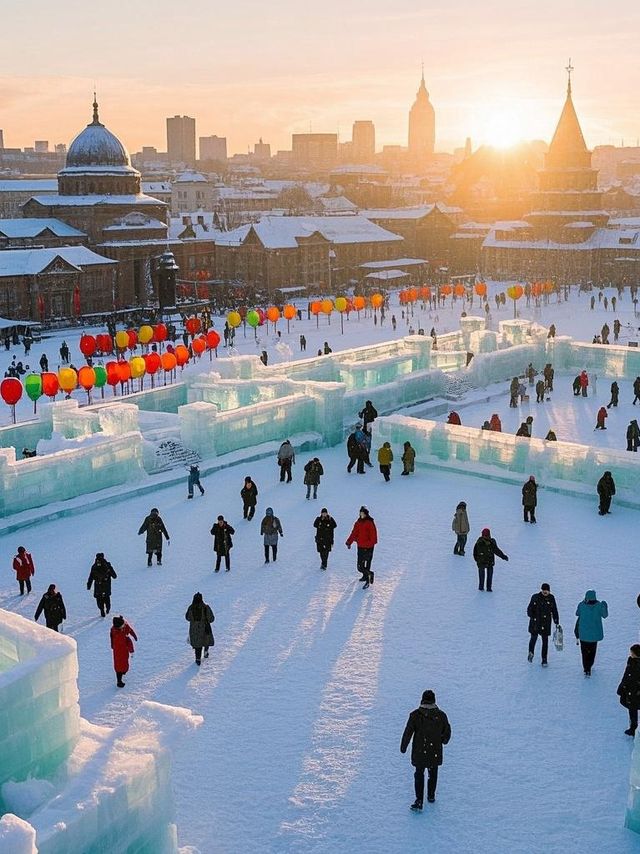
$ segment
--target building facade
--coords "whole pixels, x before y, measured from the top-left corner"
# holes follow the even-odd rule
[[[173,165],[183,165],[189,167],[194,167],[196,159],[196,123],[194,118],[179,115],[166,119],[167,141],[167,152],[169,163]]]
[[[199,157],[201,161],[207,161],[226,162],[227,158],[227,141],[225,137],[220,137],[216,135],[211,135],[204,137],[199,137]]]
[[[426,88],[423,69],[420,84],[415,101],[410,110],[409,116],[408,139],[408,154],[412,166],[417,169],[424,167],[434,152],[435,144],[435,110],[430,101],[429,94]]]
[[[373,122],[369,120],[358,120],[353,123],[352,134],[351,161],[355,163],[371,164],[375,158],[375,127]]]
[[[337,134],[327,133],[292,134],[292,166],[311,171],[327,171],[336,165],[338,156],[338,141]]]

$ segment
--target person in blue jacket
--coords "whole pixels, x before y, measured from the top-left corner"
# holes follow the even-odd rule
[[[604,636],[602,620],[608,617],[608,607],[606,601],[598,601],[594,590],[588,590],[585,595],[584,600],[577,605],[576,614],[575,635],[580,643],[584,675],[589,678],[595,660],[598,642],[602,640]]]

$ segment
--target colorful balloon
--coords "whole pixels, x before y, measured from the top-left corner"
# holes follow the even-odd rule
[[[374,309],[378,309],[383,305],[384,299],[382,295],[378,293],[371,295],[371,304]]]
[[[163,368],[166,373],[173,371],[177,365],[177,361],[176,356],[172,353],[166,353],[162,354],[161,359],[161,363]]]
[[[260,323],[260,316],[256,310],[251,310],[247,312],[246,321],[251,327],[255,329]]]
[[[242,321],[241,314],[237,311],[230,311],[227,317],[227,321],[230,327],[235,328],[239,326]]]
[[[56,396],[60,388],[58,377],[55,373],[50,372],[46,372],[41,375],[43,392],[47,396],[53,398]]]
[[[113,350],[113,341],[110,335],[105,333],[97,335],[96,339],[97,347],[100,352],[104,354],[110,354]]]
[[[353,300],[354,309],[357,311],[364,309],[365,305],[365,301],[364,297],[360,296],[355,296]]]
[[[487,285],[483,282],[477,282],[474,287],[475,292],[478,296],[482,297],[486,296],[487,290]]]
[[[153,352],[146,354],[143,358],[145,362],[146,370],[147,374],[154,375],[158,371],[161,365],[161,359],[157,352]]]
[[[187,319],[185,323],[185,329],[189,334],[194,335],[198,333],[201,329],[202,325],[200,319],[194,316]]]
[[[219,334],[214,330],[210,330],[206,336],[206,341],[208,349],[216,349],[219,345],[221,340]]]
[[[153,338],[154,333],[153,328],[149,325],[144,325],[139,328],[138,334],[138,338],[141,344],[145,345],[151,342]]]
[[[192,344],[192,348],[195,354],[199,356],[205,351],[207,346],[206,339],[203,337],[198,337],[193,340]]]
[[[105,368],[101,365],[94,366],[95,380],[95,388],[103,388],[107,381],[107,373]]]
[[[182,344],[178,344],[175,348],[174,352],[177,363],[177,365],[181,367],[185,365],[189,360],[189,350]]]
[[[58,377],[60,387],[65,393],[69,394],[77,387],[78,381],[78,377],[76,372],[74,369],[67,367],[59,368]]]
[[[117,361],[117,373],[119,382],[123,383],[128,382],[131,378],[131,370],[130,366],[128,362],[123,360]]]
[[[77,377],[79,385],[86,391],[88,392],[96,385],[96,374],[94,368],[87,366],[85,366],[79,369]]]
[[[128,342],[128,349],[134,349],[138,342],[138,337],[137,332],[133,329],[127,330]]]
[[[273,323],[276,323],[280,318],[280,311],[276,306],[272,306],[268,308],[266,313],[267,319]]]
[[[106,364],[107,383],[114,387],[120,382],[119,373],[118,362],[112,361]]]
[[[312,314],[317,315],[321,312],[321,309],[322,305],[320,301],[313,301],[311,304],[311,310]]]
[[[454,294],[458,297],[462,297],[466,294],[466,290],[465,286],[461,283],[457,283],[454,287]]]
[[[115,338],[116,345],[118,349],[123,350],[127,349],[129,346],[129,336],[127,332],[121,330],[116,333]]]
[[[79,344],[79,348],[82,354],[86,357],[91,357],[94,353],[96,349],[97,343],[95,338],[91,335],[83,335],[80,340]]]
[[[345,297],[337,297],[335,301],[335,308],[339,313],[343,313],[347,308],[348,303]]]
[[[0,384],[0,395],[5,404],[12,406],[15,406],[21,398],[23,393],[23,386],[19,379],[14,377],[10,377],[2,380]]]
[[[283,313],[285,319],[290,320],[295,318],[297,313],[296,309],[292,304],[288,304],[284,306]]]
[[[324,314],[329,315],[333,312],[333,300],[326,298],[321,303],[321,309]]]
[[[42,396],[43,390],[42,377],[37,374],[29,374],[24,381],[24,385],[27,395],[34,403]]]
[[[166,325],[161,323],[155,325],[153,329],[153,340],[158,343],[163,342],[167,339],[168,335],[168,331]]]
[[[129,360],[129,364],[132,378],[137,379],[143,376],[146,372],[146,364],[144,358],[141,356],[136,356]]]

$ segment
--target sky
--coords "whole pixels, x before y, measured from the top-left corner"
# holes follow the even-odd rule
[[[96,83],[102,120],[134,152],[145,143],[166,151],[165,117],[183,113],[197,118],[196,134],[227,136],[229,152],[244,152],[261,137],[276,149],[289,148],[292,132],[338,132],[341,141],[349,141],[354,119],[373,119],[378,144],[406,144],[408,113],[419,83],[421,61],[436,114],[436,149],[448,152],[471,136],[474,147],[482,143],[506,144],[521,139],[550,139],[565,96],[567,59],[572,58],[574,99],[588,145],[634,143],[640,135],[640,65],[637,61],[637,35],[640,30],[640,5],[619,0],[484,0],[430,0],[324,0],[320,5],[291,0],[239,0],[236,4],[166,0],[62,0],[25,0],[3,4],[0,18],[0,121],[6,147],[23,147],[38,139],[68,143],[91,118],[92,89]]]

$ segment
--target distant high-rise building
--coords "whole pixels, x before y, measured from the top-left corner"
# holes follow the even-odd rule
[[[415,101],[409,113],[409,122],[408,145],[410,159],[414,165],[422,165],[427,158],[434,152],[435,142],[435,113],[434,108],[429,99],[429,94],[426,88],[423,69],[421,80]]]
[[[352,136],[352,158],[355,163],[371,163],[375,155],[375,127],[372,121],[368,120],[360,120],[353,123]]]
[[[261,161],[267,161],[271,159],[271,153],[270,144],[263,142],[262,138],[260,138],[258,143],[254,144],[254,156],[256,160]]]
[[[196,155],[196,126],[195,119],[187,116],[176,116],[166,119],[167,132],[167,149],[170,164],[184,164],[190,166],[195,165]]]
[[[4,130],[0,129],[0,150],[4,149],[3,131]]]
[[[48,153],[49,149],[49,142],[46,140],[36,140],[34,144],[34,148],[36,153]]]
[[[62,156],[66,155],[67,149],[67,145],[64,143],[57,143],[54,148],[56,156],[57,155]]]
[[[223,162],[227,160],[227,141],[225,137],[220,137],[216,135],[211,135],[204,137],[199,137],[199,156],[201,161],[221,161]]]
[[[306,134],[292,134],[292,157],[294,165],[305,168],[323,170],[332,168],[337,163],[338,145],[338,138],[336,133],[306,133]]]

